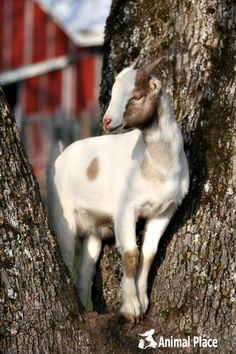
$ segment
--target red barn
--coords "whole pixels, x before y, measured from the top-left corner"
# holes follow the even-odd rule
[[[91,130],[99,122],[98,95],[101,61],[100,46],[103,40],[99,36],[94,40],[87,39],[83,34],[83,29],[77,32],[77,39],[69,27],[67,29],[68,18],[63,22],[63,11],[57,13],[55,1],[49,0],[2,0],[0,6],[0,80],[8,100],[14,110],[16,118],[20,127],[29,157],[39,180],[45,176],[45,171],[52,139],[54,122],[65,122],[64,137],[74,139],[80,136],[84,137],[91,134]],[[76,22],[78,11],[78,19],[89,15],[82,12],[81,4],[85,0],[70,0],[69,4],[74,6],[68,9],[68,1],[62,0],[57,0],[56,5],[67,5],[67,13],[71,11]],[[106,0],[107,5],[110,0]],[[89,32],[85,29],[84,33]]]

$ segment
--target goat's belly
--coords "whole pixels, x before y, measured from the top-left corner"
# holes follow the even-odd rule
[[[80,236],[85,236],[91,234],[95,234],[103,238],[108,238],[114,235],[113,223],[111,215],[103,213],[98,210],[94,210],[86,208],[78,208],[80,209],[75,209],[75,216]]]

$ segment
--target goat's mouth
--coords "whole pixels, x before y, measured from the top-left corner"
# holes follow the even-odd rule
[[[120,131],[120,130],[123,126],[123,124],[121,124],[117,126],[112,128],[113,127],[106,129],[108,128],[104,129],[106,132],[112,133],[115,133],[119,131]]]
[[[127,121],[124,119],[123,124],[123,129],[130,129],[130,127]]]

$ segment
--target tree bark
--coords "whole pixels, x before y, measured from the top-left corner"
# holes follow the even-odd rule
[[[143,60],[151,61],[163,57],[156,74],[172,97],[174,110],[184,136],[185,146],[190,168],[191,184],[189,193],[173,218],[161,242],[150,276],[149,287],[151,305],[143,326],[146,330],[154,327],[159,336],[181,338],[197,335],[204,335],[218,340],[218,347],[213,349],[214,353],[224,354],[235,353],[236,341],[235,251],[236,245],[233,229],[235,223],[234,202],[235,162],[233,142],[233,129],[236,102],[235,93],[236,44],[235,37],[236,10],[235,1],[219,0],[220,1],[148,0],[127,1],[114,0],[106,27],[100,102],[103,114],[109,102],[111,89],[115,75],[139,54]],[[102,297],[96,298],[96,308],[101,311],[116,311],[119,305],[121,272],[118,254],[114,246],[106,245],[100,264],[100,273],[96,280],[97,289],[103,283]],[[182,348],[181,353],[211,353],[211,348]],[[162,351],[168,353],[176,353],[176,348],[167,348]]]
[[[40,198],[38,186],[21,144],[18,129],[5,100],[3,92],[0,87],[0,170],[1,174],[0,191],[0,263],[1,271],[0,310],[1,352],[6,354],[23,353],[92,353],[92,345],[90,332],[83,313],[82,306],[78,301],[75,289],[68,272],[60,258],[56,238],[50,233],[47,217]]]

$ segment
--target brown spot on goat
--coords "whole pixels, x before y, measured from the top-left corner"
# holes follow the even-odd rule
[[[149,162],[147,157],[145,156],[141,164],[141,173],[144,178],[151,181],[151,179],[154,183],[158,182],[162,185],[165,181],[164,177],[159,174],[154,165]]]
[[[148,143],[147,146],[149,152],[149,156],[155,161],[155,158],[158,162],[158,168],[152,162],[148,156],[145,156],[142,162],[141,167],[141,172],[143,177],[150,180],[155,180],[155,182],[164,183],[166,177],[173,166],[173,154],[171,149],[171,145],[167,142],[161,141],[162,142]]]
[[[86,171],[87,176],[89,180],[93,180],[97,178],[99,170],[99,166],[98,159],[96,158],[94,158],[90,163]]]
[[[138,249],[134,249],[134,250],[125,252],[122,257],[122,261],[124,272],[127,277],[132,278],[135,276],[136,271],[139,257],[139,253]]]

